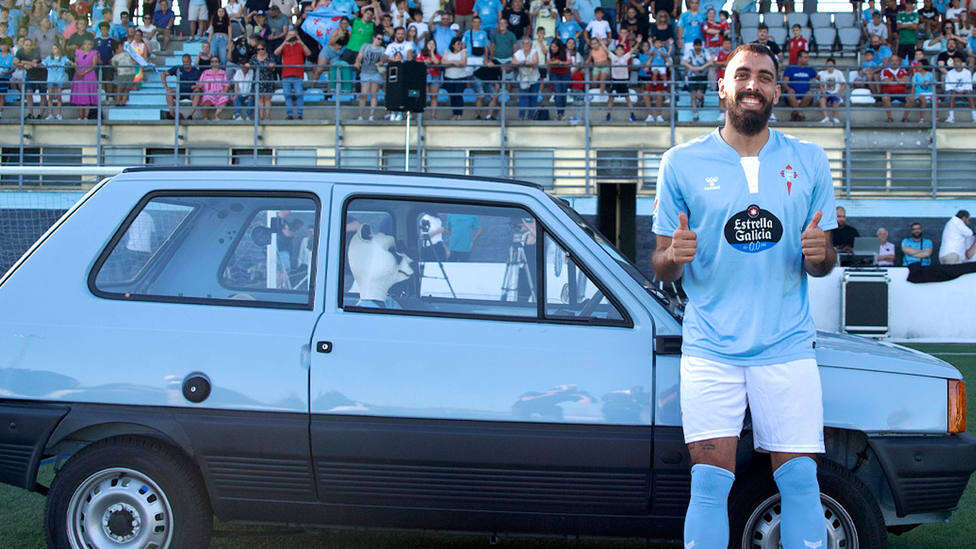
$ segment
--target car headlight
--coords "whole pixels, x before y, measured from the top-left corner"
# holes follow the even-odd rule
[[[967,408],[965,382],[960,379],[948,379],[948,431],[951,433],[960,433],[966,431],[967,423]]]

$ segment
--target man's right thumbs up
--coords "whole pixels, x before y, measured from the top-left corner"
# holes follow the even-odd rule
[[[679,223],[678,227],[673,234],[671,244],[668,251],[672,262],[678,264],[684,264],[692,262],[696,253],[697,247],[697,235],[689,228],[687,215],[682,212],[679,215]]]

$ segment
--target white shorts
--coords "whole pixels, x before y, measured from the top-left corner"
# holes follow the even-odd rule
[[[192,21],[200,21],[209,19],[208,9],[206,4],[189,4],[187,15],[187,20]]]
[[[818,366],[814,359],[804,359],[773,365],[744,367],[728,365],[697,357],[682,356],[680,370],[680,398],[683,429],[686,443],[715,438],[740,436],[747,404],[751,413],[755,449],[774,452],[824,453],[822,392]]]

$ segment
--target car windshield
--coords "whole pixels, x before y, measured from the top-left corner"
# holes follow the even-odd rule
[[[593,227],[566,202],[562,199],[552,195],[547,195],[588,235],[616,262],[622,267],[624,271],[646,290],[652,297],[660,303],[679,321],[683,318],[685,298],[678,284],[648,280],[632,262],[628,259],[606,238],[597,229]]]

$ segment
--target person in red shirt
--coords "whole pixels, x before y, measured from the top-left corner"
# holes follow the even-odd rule
[[[437,120],[438,96],[442,80],[441,56],[437,54],[436,47],[436,42],[434,38],[427,38],[424,47],[417,55],[415,61],[426,63],[428,75],[428,85],[427,94],[430,99],[430,105],[432,109],[432,118]]]
[[[304,104],[303,85],[305,58],[311,55],[311,51],[298,37],[296,30],[292,28],[287,33],[284,41],[273,53],[281,58],[282,64],[281,74],[283,91],[285,98],[287,114],[287,119],[293,119],[293,103],[297,102],[297,116],[299,120],[303,119],[303,108]]]
[[[798,62],[799,51],[809,51],[808,41],[802,36],[802,30],[800,25],[794,24],[792,28],[793,37],[788,42],[789,65],[794,65]]]
[[[905,68],[901,66],[901,59],[896,53],[889,58],[885,68],[881,71],[880,75],[882,83],[881,90],[883,95],[882,100],[886,109],[887,119],[888,122],[893,122],[892,111],[892,102],[897,101],[905,102],[907,97],[909,76],[908,72]]]
[[[721,47],[715,53],[713,63],[716,68],[716,83],[724,78],[728,57],[732,51],[732,39],[727,36],[722,39]],[[720,110],[718,121],[721,122],[725,120],[725,100],[720,98],[719,102]]]
[[[723,29],[723,24],[716,20],[716,12],[714,8],[709,8],[706,14],[706,20],[701,26],[701,31],[703,36],[705,49],[712,55],[720,48],[728,27],[727,23]]]

